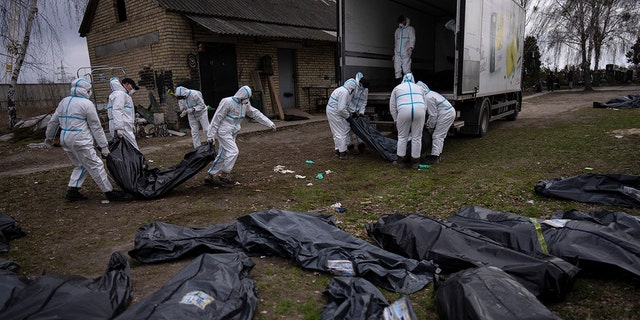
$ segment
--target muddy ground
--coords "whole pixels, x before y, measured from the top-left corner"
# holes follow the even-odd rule
[[[615,97],[640,93],[640,87],[608,87],[587,93],[577,90],[570,91],[566,90],[549,93],[545,92],[526,96],[523,102],[522,110],[518,116],[518,120],[508,125],[515,127],[526,127],[532,125],[543,125],[549,120],[571,117],[570,112],[579,108],[592,107],[592,102],[605,102]],[[303,120],[299,126],[282,128],[276,133],[269,134],[267,139],[240,138],[238,142],[241,147],[240,165],[244,162],[247,155],[266,152],[262,144],[267,143],[275,150],[281,150],[284,144],[284,148],[291,148],[294,153],[305,153],[324,148],[329,145],[326,141],[320,139],[331,139],[331,134],[327,124],[315,124],[309,129]],[[69,166],[68,158],[60,148],[48,149],[29,148],[23,145],[19,146],[4,142],[0,142],[0,178],[63,168]],[[169,147],[183,146],[188,147],[191,142],[189,135],[183,137],[149,138],[140,137],[138,142],[143,153],[148,157],[152,158],[154,153]],[[247,133],[245,129],[239,136],[252,136],[255,132]],[[256,123],[245,123],[244,126],[261,127]],[[282,125],[276,120],[276,125]],[[246,146],[241,143],[248,142]],[[261,129],[268,131],[263,126]],[[276,144],[272,145],[273,140]]]
[[[41,149],[8,142],[0,142],[0,183],[5,191],[12,188],[10,184],[34,186],[29,191],[17,196],[39,199],[25,205],[8,198],[0,200],[0,211],[15,217],[29,234],[28,240],[17,240],[12,243],[12,249],[24,256],[24,249],[33,252],[32,257],[19,261],[25,274],[35,276],[45,271],[54,273],[79,274],[89,277],[99,276],[106,266],[110,254],[115,251],[127,252],[132,249],[135,230],[142,225],[156,220],[197,227],[232,221],[243,214],[270,208],[288,209],[296,200],[294,195],[287,195],[285,191],[271,192],[282,175],[271,170],[276,164],[296,169],[298,174],[310,176],[316,173],[299,164],[310,158],[320,167],[328,169],[341,165],[333,153],[333,144],[326,120],[281,128],[277,132],[263,131],[242,134],[237,138],[240,154],[232,176],[242,184],[236,188],[215,190],[203,184],[206,172],[201,172],[162,198],[153,200],[137,200],[121,203],[102,204],[103,196],[89,177],[83,191],[90,199],[82,202],[68,203],[63,199],[71,167],[67,158],[61,148]],[[521,129],[531,126],[544,126],[551,120],[571,117],[571,111],[581,108],[591,108],[593,102],[604,102],[619,96],[640,93],[639,87],[626,87],[611,91],[597,91],[585,93],[581,91],[545,93],[526,97],[517,121],[499,123]],[[188,135],[183,137],[140,138],[138,142],[151,167],[163,168],[178,163],[182,156],[191,149],[191,139]],[[178,262],[140,267],[133,262],[132,275],[134,279],[135,302],[155,291],[188,262]],[[289,262],[255,259],[258,266],[265,263],[268,267],[280,263],[288,266]],[[314,204],[308,211],[321,209],[325,204]],[[372,152],[363,156],[374,159],[380,157]],[[11,251],[0,258],[11,260]]]

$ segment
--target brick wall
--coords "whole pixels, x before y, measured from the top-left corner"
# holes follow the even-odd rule
[[[314,90],[308,95],[304,87],[319,85],[331,85],[335,82],[334,48],[333,43],[306,41],[302,44],[297,44],[295,49],[296,71],[296,77],[297,109],[312,113],[316,112],[316,100],[324,97],[324,90]],[[279,91],[277,52],[277,47],[269,43],[256,43],[250,39],[238,40],[236,51],[238,56],[238,77],[239,85],[249,85],[254,91],[255,89],[250,72],[261,67],[261,60],[264,55],[272,56],[275,88]],[[272,116],[276,115],[273,108],[266,75],[261,74],[265,114]]]
[[[297,58],[298,90],[297,94],[300,105],[306,107],[301,109],[312,113],[316,111],[316,104],[319,99],[324,99],[325,94],[324,90],[313,90],[309,93],[301,88],[319,85],[325,85],[335,87],[336,80],[334,56],[334,45],[331,43],[310,43],[306,46],[297,52]],[[326,103],[320,107],[323,111],[326,106]],[[333,89],[328,89],[328,95],[330,95]]]
[[[186,60],[187,54],[197,54],[196,45],[191,36],[191,27],[188,21],[178,14],[166,11],[158,6],[151,0],[143,1],[126,1],[127,21],[118,22],[117,11],[112,1],[100,1],[90,31],[87,35],[87,42],[92,67],[100,66],[123,67],[127,77],[134,79],[142,89],[133,96],[134,103],[148,109],[151,105],[150,93],[165,114],[165,119],[169,122],[178,121],[173,109],[178,109],[174,98],[165,93],[168,88],[175,88],[175,79],[191,78]],[[125,77],[119,68],[112,71],[101,71],[99,75],[93,79],[97,100],[106,100],[111,91],[108,83],[111,76]]]
[[[119,23],[117,11],[113,1],[100,1],[87,37],[90,60],[93,67],[100,66],[121,67],[113,70],[104,70],[93,75],[94,89],[99,104],[106,104],[110,92],[109,81],[111,76],[124,77],[120,68],[124,69],[126,76],[138,82],[141,90],[133,96],[134,104],[147,108],[151,106],[150,94],[159,105],[170,127],[179,121],[176,114],[177,104],[174,98],[166,93],[167,88],[173,89],[181,80],[199,81],[197,72],[193,72],[187,65],[187,54],[197,54],[197,42],[194,38],[194,29],[189,20],[174,12],[168,12],[156,5],[153,0],[126,1],[127,20]],[[311,99],[307,99],[307,92],[302,87],[335,82],[334,57],[334,47],[332,43],[306,41],[302,43],[296,43],[297,100],[299,109],[310,112],[315,112],[315,100],[324,93],[314,91]],[[262,57],[267,54],[273,57],[274,79],[276,90],[278,86],[277,46],[263,40],[257,42],[255,37],[239,37],[233,40],[236,44],[238,75],[238,86],[249,85],[255,90],[251,76],[251,71],[259,68]],[[267,80],[263,74],[262,78],[264,109],[267,116],[274,116]],[[212,107],[219,102],[211,102]]]

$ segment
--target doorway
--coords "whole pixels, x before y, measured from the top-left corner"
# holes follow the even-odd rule
[[[279,96],[281,105],[283,109],[291,109],[296,107],[296,85],[295,72],[295,49],[282,49],[277,49],[279,89]]]
[[[232,96],[238,91],[236,52],[234,44],[218,43],[206,43],[203,52],[199,53],[201,91],[205,102],[213,108],[217,108],[221,100],[226,97]]]

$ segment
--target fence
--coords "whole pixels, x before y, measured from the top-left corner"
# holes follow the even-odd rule
[[[48,84],[18,84],[16,88],[15,98],[15,102],[18,109],[26,111],[31,114],[34,111],[42,111],[46,112],[53,111],[57,106],[61,99],[62,99],[70,94],[70,83],[52,83]],[[0,84],[0,111],[7,111],[8,105],[7,95],[9,88],[9,84]]]

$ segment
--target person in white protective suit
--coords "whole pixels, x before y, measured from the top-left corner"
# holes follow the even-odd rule
[[[131,78],[125,78],[121,81],[116,77],[111,77],[110,82],[112,92],[109,96],[107,108],[109,121],[109,131],[112,137],[124,138],[132,144],[135,148],[139,150],[135,135],[135,108],[131,97],[139,88]]]
[[[391,94],[389,103],[390,113],[396,124],[398,134],[397,149],[397,160],[393,163],[401,168],[405,166],[407,145],[410,135],[411,139],[411,157],[412,167],[418,168],[420,160],[422,140],[422,135],[425,122],[426,112],[426,108],[424,100],[422,87],[416,84],[412,74],[408,73],[403,77],[403,82],[396,86]]]
[[[410,19],[402,15],[398,17],[398,23],[399,25],[394,34],[394,41],[395,39],[393,60],[396,79],[400,79],[405,74],[411,73],[411,58],[413,50],[415,46],[415,30],[413,26],[410,26]]]
[[[366,110],[366,106],[368,101],[368,92],[369,82],[360,71],[356,75],[355,79],[357,86],[353,96],[352,102],[348,104],[349,111],[352,118],[356,118],[364,115]],[[366,143],[356,135],[350,132],[348,135],[348,150],[354,149],[353,141],[351,136],[355,136],[355,140],[357,143],[359,153],[363,153],[366,147]]]
[[[326,109],[326,114],[333,138],[335,151],[339,158],[343,160],[349,158],[348,150],[348,141],[350,132],[350,125],[347,119],[350,115],[348,105],[352,102],[355,91],[358,85],[355,79],[351,78],[346,81],[343,85],[334,90],[328,100],[328,103]]]
[[[208,171],[209,176],[205,179],[205,183],[210,185],[217,186],[231,187],[235,185],[235,181],[230,178],[230,174],[239,155],[239,151],[235,139],[241,128],[241,123],[245,117],[250,117],[265,126],[269,127],[275,131],[276,127],[274,123],[257,109],[250,104],[250,98],[252,94],[251,88],[245,85],[240,88],[232,97],[227,97],[222,99],[209,125],[207,136],[209,143],[214,143],[217,138],[219,151],[211,167]],[[218,181],[213,177],[218,176]]]
[[[426,84],[420,81],[417,84],[423,88],[424,92],[424,98],[427,110],[428,117],[426,121],[426,126],[432,137],[432,144],[431,153],[424,160],[425,163],[432,164],[440,162],[440,155],[443,149],[445,139],[451,126],[455,120],[456,112],[454,108],[448,100],[437,92],[431,90]]]
[[[94,145],[94,140],[100,148],[104,158],[109,154],[108,143],[97,113],[95,105],[90,99],[91,85],[85,78],[78,78],[71,82],[70,96],[66,97],[61,100],[48,123],[45,134],[45,144],[50,146],[60,130],[60,143],[74,167],[70,177],[66,199],[70,201],[86,200],[88,198],[79,192],[88,174],[91,176],[108,200],[124,200],[126,193],[119,191],[114,191],[108,177],[102,161],[97,154]]]
[[[203,99],[202,93],[200,91],[186,88],[182,86],[178,86],[175,91],[175,95],[178,101],[178,104],[181,111],[180,117],[187,116],[191,130],[191,134],[194,148],[198,148],[202,144],[202,140],[200,134],[201,129],[205,138],[206,138],[209,124],[208,113],[208,109]]]

